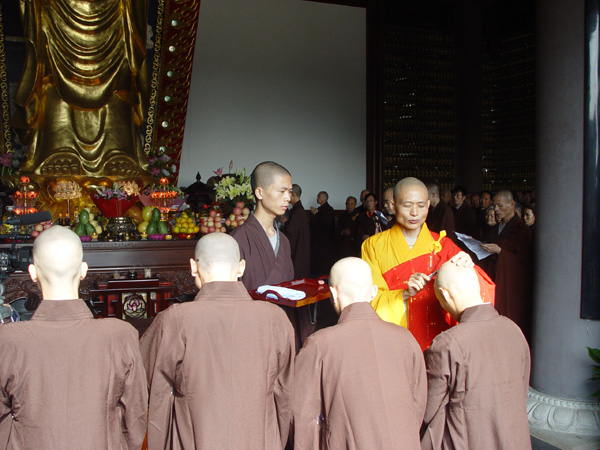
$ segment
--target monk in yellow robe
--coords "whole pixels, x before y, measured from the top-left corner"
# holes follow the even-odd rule
[[[429,230],[425,223],[429,207],[428,192],[424,183],[417,179],[409,177],[398,182],[394,190],[396,223],[393,227],[366,240],[362,246],[362,257],[371,267],[374,282],[378,287],[377,297],[371,302],[373,307],[382,319],[408,328],[413,334],[423,350],[427,348],[435,336],[456,323],[439,305],[431,281],[443,263],[455,257],[458,265],[469,267],[475,266],[469,255],[463,252],[441,231],[439,235]],[[495,285],[483,271],[476,267],[485,301],[493,302]]]

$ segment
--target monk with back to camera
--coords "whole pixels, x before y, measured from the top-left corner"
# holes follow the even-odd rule
[[[380,319],[369,302],[376,296],[377,288],[373,282],[368,264],[360,259],[349,257],[338,261],[332,268],[330,276],[331,301],[340,318],[337,324],[316,332],[307,339],[296,360],[294,404],[295,450],[318,449],[420,450],[419,431],[424,412],[426,397],[426,385],[425,368],[422,353],[415,339],[406,329]]]
[[[428,397],[422,433],[422,450],[478,449],[519,450],[531,449],[526,400],[529,385],[530,355],[526,339],[517,325],[509,319],[499,314],[490,303],[484,303],[481,297],[477,274],[472,267],[461,267],[456,264],[458,255],[441,266],[435,281],[435,291],[441,306],[459,321],[458,325],[439,334],[425,353],[428,381]]]
[[[94,319],[87,305],[78,296],[79,283],[87,274],[87,265],[83,260],[83,250],[79,236],[66,228],[55,226],[38,235],[33,246],[33,263],[29,267],[30,278],[40,285],[43,299],[30,321],[0,326],[0,447],[5,448],[44,449],[141,449],[146,430],[147,398],[147,386],[139,348],[139,333],[127,322],[113,318]]]
[[[141,347],[150,388],[148,449],[230,449],[281,450],[287,440],[290,425],[295,351],[293,329],[285,314],[279,307],[263,301],[253,301],[242,283],[236,280],[245,272],[245,261],[240,259],[239,247],[234,239],[227,234],[216,233],[205,236],[198,241],[191,264],[191,271],[200,290],[193,302],[173,305],[159,314],[141,339]]]

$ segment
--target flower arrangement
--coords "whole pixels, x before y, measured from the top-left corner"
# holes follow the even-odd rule
[[[7,175],[11,175],[18,171],[22,164],[24,160],[24,153],[21,151],[14,151],[8,151],[0,154],[0,175],[6,176]]]
[[[96,188],[97,196],[106,200],[114,198],[118,200],[128,200],[134,197],[139,196],[140,192],[139,187],[136,182],[132,181],[128,181],[126,182],[114,182],[112,188],[104,186],[100,188]]]
[[[139,187],[136,182],[132,181],[122,182],[114,182],[112,187],[108,187],[104,186],[100,188],[96,188],[96,194],[91,195],[92,200],[105,217],[112,218],[123,217],[127,211],[138,199],[140,192]]]
[[[254,197],[251,186],[250,180],[250,176],[247,176],[245,169],[241,170],[237,169],[234,174],[222,176],[223,168],[220,168],[214,172],[217,175],[218,179],[214,186],[216,196],[216,200],[233,206],[237,202],[241,201],[246,204],[254,201]],[[231,171],[234,162],[230,162],[229,170]]]
[[[169,177],[176,174],[177,168],[170,156],[165,152],[165,148],[161,146],[154,154],[149,155],[148,161],[152,175],[156,177]]]

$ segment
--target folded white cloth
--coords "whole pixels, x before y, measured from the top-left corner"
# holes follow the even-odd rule
[[[260,295],[266,291],[271,290],[276,292],[280,294],[284,298],[291,300],[300,300],[306,297],[306,293],[302,291],[292,289],[279,286],[263,285],[258,288],[257,291]],[[272,293],[268,293],[266,298],[277,299],[276,295]]]

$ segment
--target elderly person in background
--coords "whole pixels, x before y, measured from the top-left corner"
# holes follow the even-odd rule
[[[489,229],[484,236],[484,242],[480,246],[494,254],[479,262],[481,266],[496,283],[496,299],[495,306],[499,313],[509,318],[519,325],[528,339],[530,338],[532,305],[532,258],[533,254],[531,230],[517,215],[515,211],[515,203],[510,191],[505,190],[497,193],[493,198],[494,210],[497,224]]]

